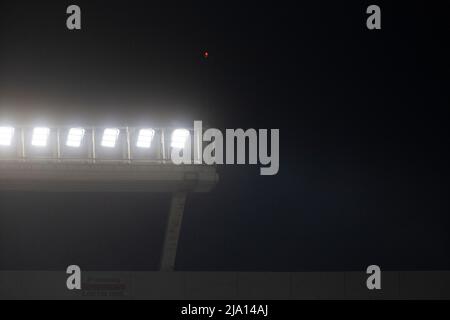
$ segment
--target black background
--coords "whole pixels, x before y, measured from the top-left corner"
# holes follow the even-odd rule
[[[370,31],[365,27],[368,1],[217,2],[73,1],[82,8],[82,31],[66,30],[66,8],[72,1],[0,1],[0,121],[31,124],[44,120],[57,124],[75,123],[101,125],[114,123],[136,125],[150,122],[167,125],[191,124],[194,119],[218,128],[279,128],[281,132],[280,173],[272,177],[259,176],[259,167],[231,166],[219,168],[221,182],[211,194],[189,196],[176,264],[178,270],[250,270],[254,271],[363,270],[370,264],[378,264],[385,270],[450,269],[448,116],[449,98],[448,90],[449,62],[448,17],[442,1],[375,1],[382,9],[382,30]],[[71,264],[78,264],[85,270],[152,270],[157,268],[169,195],[53,194],[1,193],[0,198],[0,269],[62,269]],[[211,57],[204,59],[203,52],[208,51]]]

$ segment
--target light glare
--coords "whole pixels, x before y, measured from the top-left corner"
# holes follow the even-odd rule
[[[11,127],[0,127],[0,146],[10,146],[11,144],[15,129]]]
[[[104,130],[104,132],[102,142],[101,144],[103,147],[114,148],[115,146],[120,133],[120,130],[116,128],[108,128]]]
[[[140,148],[150,148],[151,146],[152,141],[155,135],[155,130],[151,129],[141,129],[139,132],[139,134],[136,146]]]
[[[79,148],[81,146],[85,133],[85,129],[81,128],[71,128],[69,131],[66,144],[69,147]]]
[[[34,128],[33,132],[32,145],[38,147],[45,147],[47,146],[48,138],[50,134],[50,129],[45,127],[36,127],[38,128]]]
[[[188,130],[184,129],[176,129],[172,134],[172,139],[171,146],[172,148],[183,149],[185,146],[187,141],[190,136],[190,132]]]

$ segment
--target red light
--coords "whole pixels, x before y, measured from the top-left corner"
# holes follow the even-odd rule
[[[204,58],[208,59],[207,58],[209,57],[209,53],[210,52],[206,51],[204,53]]]

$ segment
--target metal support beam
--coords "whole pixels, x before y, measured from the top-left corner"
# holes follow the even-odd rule
[[[126,155],[128,163],[131,164],[131,143],[130,130],[128,126],[126,128],[126,149],[127,147],[126,153],[127,153]]]
[[[166,161],[166,152],[165,135],[165,131],[163,128],[161,131],[161,149],[162,153],[161,154],[162,158],[162,162],[165,163]]]
[[[21,158],[24,162],[25,161],[26,155],[25,137],[25,129],[22,128],[21,131],[21,139],[20,143],[21,151]]]
[[[95,128],[92,128],[92,137],[91,135],[92,141],[92,163],[96,164],[96,133]]]
[[[60,159],[61,161],[61,135],[59,127],[56,131],[56,154],[57,154],[56,156],[59,162]]]
[[[162,255],[161,262],[160,271],[174,271],[178,244],[182,223],[184,210],[187,197],[187,192],[175,192],[172,196],[169,214]]]

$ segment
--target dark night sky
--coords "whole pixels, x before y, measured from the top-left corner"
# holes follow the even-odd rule
[[[43,119],[58,123],[104,124],[109,123],[139,125],[147,121],[165,124],[188,124],[199,119],[217,128],[281,128],[281,155],[280,174],[272,177],[260,177],[258,167],[232,166],[219,168],[221,181],[213,193],[193,195],[188,200],[177,263],[178,270],[263,270],[276,271],[363,270],[370,264],[379,264],[383,269],[426,270],[450,268],[449,154],[448,149],[449,66],[448,14],[440,1],[375,1],[382,7],[383,31],[370,32],[365,28],[367,1],[302,1],[263,3],[240,2],[223,4],[213,1],[186,3],[142,1],[0,1],[0,119],[28,123]],[[1,193],[0,198],[0,269],[62,269],[71,263],[93,270],[155,270],[159,257],[168,195],[54,194]],[[65,27],[66,7],[73,3],[81,5],[83,17],[83,31],[70,33]],[[205,49],[211,54],[207,61],[202,56]]]

